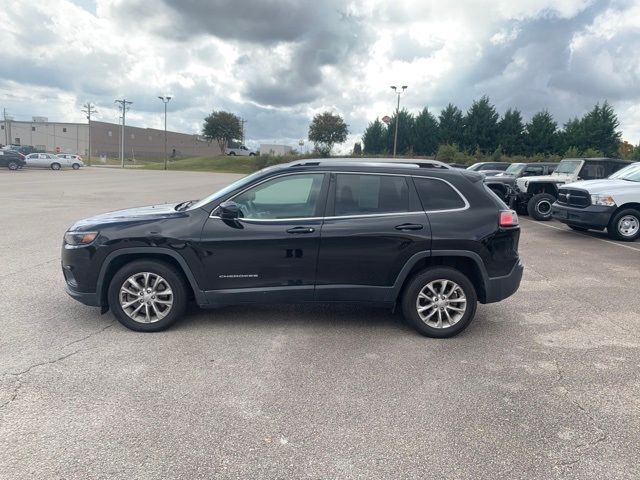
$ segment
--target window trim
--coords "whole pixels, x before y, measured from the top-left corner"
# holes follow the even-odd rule
[[[416,178],[424,178],[443,182],[450,186],[460,197],[464,202],[465,206],[457,209],[429,210],[424,209],[417,211],[366,214],[342,216],[337,216],[299,217],[295,217],[283,219],[253,219],[239,218],[236,220],[244,222],[267,223],[274,222],[307,221],[344,219],[393,216],[403,216],[419,214],[440,213],[463,211],[470,208],[470,204],[464,195],[452,184],[448,181],[442,178],[427,176],[404,174],[369,172],[351,172],[323,170],[319,171],[290,172],[277,175],[266,178],[245,188],[226,199],[222,202],[231,201],[236,197],[248,190],[268,181],[285,176],[298,175],[313,173],[332,174],[372,175],[381,176],[391,176],[411,178],[417,193],[417,188],[413,179]],[[219,204],[210,213],[209,218],[218,219],[222,218],[214,213],[219,208]],[[326,195],[330,195],[330,189],[327,189]],[[325,206],[329,203],[328,197]]]

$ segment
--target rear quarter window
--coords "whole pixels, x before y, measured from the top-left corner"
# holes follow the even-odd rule
[[[454,188],[444,181],[436,179],[414,177],[413,179],[422,205],[425,211],[436,211],[461,209],[466,207],[466,202]]]

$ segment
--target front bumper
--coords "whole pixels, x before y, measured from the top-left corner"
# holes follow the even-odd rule
[[[499,277],[488,278],[486,285],[486,298],[484,303],[491,303],[498,302],[514,294],[519,288],[523,274],[524,267],[520,258],[509,274]]]
[[[580,208],[563,205],[556,203],[552,204],[552,217],[557,220],[568,225],[573,225],[587,228],[598,229],[602,229],[607,227],[613,214],[616,209],[615,205],[611,207],[605,206],[592,205],[584,208]]]
[[[99,301],[98,296],[95,292],[91,293],[83,292],[79,292],[73,289],[67,284],[65,287],[65,291],[74,299],[86,305],[96,307],[101,306]]]

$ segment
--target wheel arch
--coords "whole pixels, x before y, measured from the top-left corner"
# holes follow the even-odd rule
[[[547,193],[557,197],[558,186],[554,183],[541,182],[537,182],[529,185],[528,189],[528,193],[533,195],[541,193]]]
[[[96,291],[99,304],[105,307],[108,305],[107,293],[111,280],[117,271],[125,265],[133,261],[142,260],[155,260],[170,264],[182,275],[189,292],[193,294],[198,304],[203,305],[207,303],[205,295],[199,287],[188,265],[182,256],[172,250],[140,247],[118,250],[109,254],[104,261],[99,274]]]
[[[481,303],[485,303],[487,299],[487,287],[488,277],[480,256],[475,252],[463,250],[445,250],[428,253],[414,255],[407,263],[398,276],[394,286],[394,290],[396,300],[401,297],[404,290],[413,276],[426,269],[432,267],[442,266],[454,268],[467,276],[474,286],[478,299]]]
[[[640,213],[640,203],[638,202],[627,202],[629,203],[625,203],[620,206],[616,208],[612,215],[612,218],[618,213],[623,210],[628,209],[632,209],[636,210]]]

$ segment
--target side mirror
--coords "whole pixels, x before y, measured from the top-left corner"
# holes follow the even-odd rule
[[[222,202],[219,206],[220,214],[221,219],[236,219],[240,217],[240,208],[238,204],[232,201]]]

